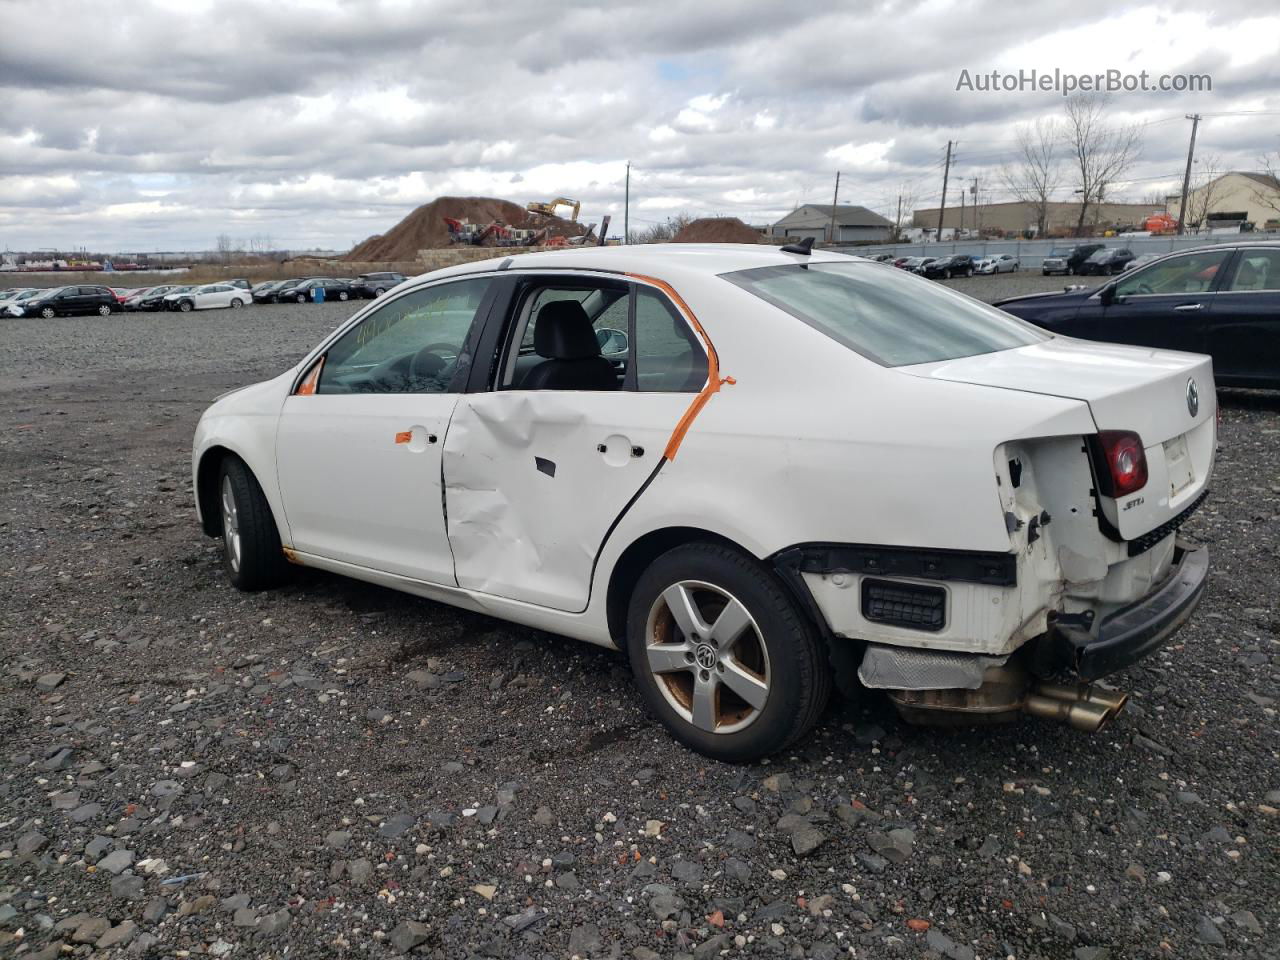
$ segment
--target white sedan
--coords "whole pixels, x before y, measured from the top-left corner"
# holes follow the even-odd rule
[[[203,414],[193,440],[193,483],[204,533],[220,539],[229,580],[244,591],[281,584],[293,563],[322,569],[625,651],[647,705],[682,742],[712,757],[747,761],[787,747],[817,722],[831,690],[882,689],[909,719],[1010,718],[1023,711],[1096,730],[1123,707],[1124,693],[1048,683],[1056,675],[1094,681],[1154,651],[1192,614],[1207,578],[1207,554],[1176,539],[1177,528],[1205,496],[1215,449],[1215,389],[1209,357],[1059,338],[968,297],[880,263],[793,247],[677,244],[579,249],[512,256],[445,269],[409,281],[363,308],[280,376],[222,395]]]
[[[978,260],[975,266],[975,272],[979,274],[995,274],[1007,272],[1016,272],[1020,267],[1019,259],[1010,254],[1001,254],[985,257]]]
[[[253,301],[250,290],[229,283],[212,283],[188,289],[183,292],[167,294],[164,298],[164,308],[184,312],[195,310],[225,308],[238,309]]]

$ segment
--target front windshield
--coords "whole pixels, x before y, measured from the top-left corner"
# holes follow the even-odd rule
[[[986,304],[915,276],[873,263],[843,263],[824,262],[759,268],[724,274],[724,278],[809,325],[865,357],[888,367],[947,360],[1005,350],[1044,341],[1049,335]]]

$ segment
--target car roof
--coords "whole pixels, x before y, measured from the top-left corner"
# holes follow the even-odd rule
[[[760,244],[701,244],[669,243],[577,248],[521,254],[500,254],[491,259],[462,264],[425,274],[407,281],[411,286],[451,276],[460,276],[497,269],[582,270],[650,275],[666,280],[683,275],[715,275],[752,268],[802,263],[868,261],[864,258],[814,249],[810,255],[786,253],[779,246]],[[502,261],[510,261],[506,267],[501,267]]]

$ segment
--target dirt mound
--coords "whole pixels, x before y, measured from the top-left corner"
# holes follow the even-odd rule
[[[760,243],[763,238],[759,231],[753,229],[737,218],[729,217],[705,218],[694,220],[682,228],[673,238],[673,242],[704,243]]]
[[[451,246],[448,229],[444,221],[446,217],[482,225],[497,221],[521,229],[547,230],[549,236],[574,237],[585,232],[585,226],[561,218],[534,214],[515,203],[497,198],[475,197],[441,197],[417,208],[387,233],[371,237],[354,248],[344,259],[348,261],[374,262],[415,260],[419,250]]]

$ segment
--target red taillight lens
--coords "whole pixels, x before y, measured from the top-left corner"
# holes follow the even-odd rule
[[[1100,431],[1098,437],[1102,459],[1107,474],[1098,478],[1104,488],[1101,492],[1114,498],[1131,494],[1143,488],[1148,480],[1148,467],[1141,439],[1137,433],[1130,431]],[[1108,479],[1110,489],[1106,489]]]

